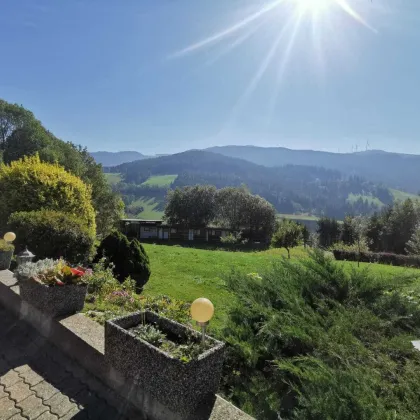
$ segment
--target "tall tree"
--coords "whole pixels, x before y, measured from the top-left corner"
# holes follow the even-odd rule
[[[216,196],[216,222],[222,226],[238,231],[244,229],[248,231],[251,238],[256,233],[261,233],[269,238],[273,234],[275,227],[276,212],[273,206],[265,199],[257,195],[252,195],[246,187],[242,186],[240,188],[228,187],[218,190]]]
[[[164,217],[169,224],[193,227],[205,227],[215,218],[215,202],[216,188],[212,186],[201,186],[197,185],[191,187],[177,188],[168,192],[167,203],[165,210]]]
[[[417,226],[419,218],[419,211],[417,203],[415,203],[410,199],[408,199],[401,203],[396,203],[391,210],[385,224],[383,235],[384,241],[384,250],[404,255],[407,242],[410,240]]]
[[[411,255],[420,255],[420,225],[417,225],[416,229],[413,233],[409,241],[407,242],[406,247],[406,252]]]
[[[354,226],[353,222],[354,218],[353,216],[346,216],[341,227],[341,240],[344,244],[349,245],[353,245],[355,241],[355,237]]]
[[[0,150],[4,150],[5,145],[6,141],[11,134],[17,129],[21,129],[23,128],[32,122],[37,122],[34,117],[32,113],[21,106],[17,104],[12,104],[0,99]]]
[[[319,247],[327,248],[339,241],[340,235],[340,228],[338,222],[333,218],[324,217],[319,219],[317,223],[318,225],[317,232],[319,236]]]

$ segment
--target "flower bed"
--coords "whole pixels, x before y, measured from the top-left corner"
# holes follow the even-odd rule
[[[15,274],[18,280],[22,299],[53,317],[60,316],[69,315],[82,310],[87,291],[87,283],[90,273],[80,267],[76,268],[69,267],[63,260],[56,260],[47,259],[32,263],[26,263],[16,269]]]
[[[182,416],[189,416],[197,409],[199,405],[215,394],[218,388],[222,370],[224,351],[224,344],[207,336],[207,343],[204,347],[200,347],[200,335],[194,330],[151,312],[138,312],[133,314],[107,321],[105,325],[105,358],[110,365],[141,386],[164,405]]]

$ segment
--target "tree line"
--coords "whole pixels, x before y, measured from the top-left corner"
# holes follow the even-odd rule
[[[276,217],[276,212],[273,206],[260,196],[251,194],[245,187],[228,187],[220,189],[209,185],[197,185],[174,189],[168,192],[164,218],[168,224],[198,228],[212,225],[228,228],[238,232],[244,229],[251,238],[254,233],[262,234],[270,238],[275,229]]]
[[[402,202],[398,202],[369,217],[355,216],[346,216],[341,224],[336,219],[324,217],[319,220],[317,230],[319,247],[328,248],[338,243],[347,246],[356,246],[356,250],[362,251],[382,252],[386,252],[398,254],[405,254],[420,255],[420,205],[418,201],[409,199]]]

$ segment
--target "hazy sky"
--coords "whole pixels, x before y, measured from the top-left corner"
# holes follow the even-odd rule
[[[0,12],[0,97],[31,109],[47,128],[63,139],[86,145],[91,150],[135,150],[146,153],[168,153],[223,144],[249,144],[346,152],[365,149],[368,141],[371,148],[420,154],[420,0],[414,0],[176,0],[2,0]]]

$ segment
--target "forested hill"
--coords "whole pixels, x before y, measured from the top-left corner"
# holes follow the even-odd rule
[[[121,174],[122,182],[115,187],[123,193],[133,196],[143,196],[152,190],[150,183],[142,184],[152,176],[161,175],[177,175],[171,186],[173,187],[198,184],[210,184],[220,188],[227,186],[238,186],[245,184],[252,192],[260,195],[272,203],[280,213],[308,213],[316,215],[324,214],[340,218],[349,213],[367,214],[379,209],[382,205],[392,203],[393,197],[389,189],[357,177],[345,177],[338,171],[311,166],[288,165],[280,167],[267,167],[249,162],[245,160],[232,158],[210,152],[193,150],[187,152],[123,164],[109,169],[113,172]]]
[[[357,175],[374,182],[381,183],[393,188],[405,190],[417,194],[420,189],[419,181],[420,177],[420,155],[412,155],[386,152],[379,150],[374,150],[352,153],[336,153],[308,150],[294,150],[281,147],[233,146],[223,146],[206,149],[209,151],[236,158],[240,158],[258,164],[271,167],[289,164],[322,166],[328,169],[338,170],[347,175]]]
[[[130,151],[113,152],[101,151],[96,152],[91,152],[90,155],[94,158],[97,163],[101,164],[106,167],[116,166],[128,162],[132,162],[138,160],[145,159],[149,157],[138,152]]]

